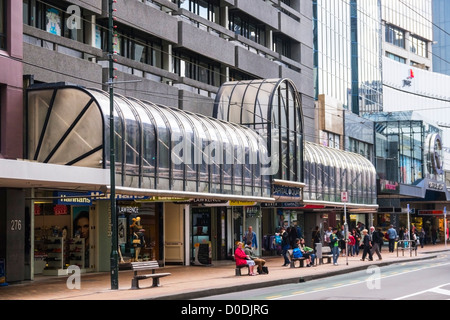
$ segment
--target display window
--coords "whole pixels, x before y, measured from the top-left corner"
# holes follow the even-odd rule
[[[90,264],[94,253],[89,251],[90,245],[90,206],[77,206],[40,202],[34,203],[34,250],[35,274],[52,275],[62,275],[67,274],[67,267],[75,265],[85,272],[90,270]]]

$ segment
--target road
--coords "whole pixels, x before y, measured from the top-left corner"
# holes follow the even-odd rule
[[[347,274],[299,283],[239,292],[235,293],[208,297],[203,300],[325,300],[366,300],[370,299],[381,300],[450,300],[450,253],[440,253],[436,259],[395,264],[383,267],[371,266],[363,271],[351,272]]]

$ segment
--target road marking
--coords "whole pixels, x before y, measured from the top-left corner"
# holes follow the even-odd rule
[[[408,295],[393,299],[394,300],[401,300],[409,298],[415,296],[423,294],[423,293],[432,292],[450,296],[450,292],[449,290],[441,289],[441,287],[449,285],[450,283],[448,283],[436,287],[418,292]]]
[[[335,288],[319,287],[306,292],[297,294],[283,295],[275,296],[271,299],[270,297],[266,298],[270,300],[274,300],[282,298],[292,297],[307,294],[314,292],[317,292],[337,289]],[[396,272],[392,272],[384,278],[384,279],[405,274],[423,270],[442,266],[446,265],[450,265],[450,263],[440,263],[442,264],[427,266],[422,267],[424,268],[419,268],[419,269],[401,273]],[[342,285],[341,287],[345,287],[354,285],[358,284],[367,283],[367,279],[364,280],[355,282]],[[425,291],[407,296],[399,298],[392,300],[399,300],[401,299],[428,291],[429,290],[425,290]]]

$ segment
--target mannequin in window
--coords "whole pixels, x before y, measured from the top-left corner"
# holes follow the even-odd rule
[[[145,247],[145,243],[146,244],[144,235],[145,231],[144,229],[140,229],[138,232],[134,232],[133,235],[133,245],[135,249],[135,261],[138,262],[141,249]]]

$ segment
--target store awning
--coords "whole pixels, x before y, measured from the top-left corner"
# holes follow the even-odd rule
[[[114,100],[116,184],[125,188],[149,190],[184,193],[195,195],[211,194],[221,197],[225,194],[228,199],[243,197],[270,200],[270,176],[263,173],[268,155],[264,139],[254,131],[244,126],[133,98],[129,98],[116,94]],[[33,85],[28,91],[27,118],[27,155],[29,159],[38,162],[74,166],[108,169],[110,164],[110,98],[108,93],[98,89],[89,89],[82,87],[60,83],[56,84]]]
[[[304,202],[308,204],[323,204],[329,206],[343,207],[344,204],[341,198],[341,192],[347,192],[348,196],[348,203],[345,204],[350,208],[373,209],[378,209],[377,201],[376,186],[376,170],[372,163],[367,159],[361,155],[308,142],[306,142],[305,147],[304,170],[306,186],[304,190]]]

